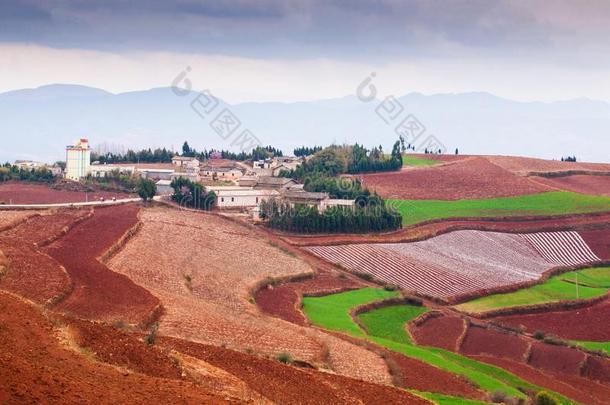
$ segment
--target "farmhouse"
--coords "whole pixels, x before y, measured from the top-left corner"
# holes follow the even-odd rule
[[[256,179],[256,183],[254,186],[255,189],[265,189],[280,190],[288,188],[297,184],[295,180],[289,178],[266,176],[260,176]]]
[[[105,177],[109,175],[113,172],[123,174],[132,174],[136,171],[135,167],[131,166],[125,166],[103,165],[96,165],[91,165],[90,173],[92,177],[100,178]]]
[[[200,163],[198,159],[191,157],[176,156],[172,158],[172,164],[177,167],[182,167],[184,168],[189,167],[199,167]]]
[[[243,172],[239,169],[234,167],[215,167],[207,166],[201,169],[201,175],[204,177],[221,179],[222,180],[237,180],[243,176]]]
[[[218,188],[214,191],[217,195],[217,206],[220,208],[252,208],[257,207],[263,201],[273,197],[279,197],[279,192],[275,190],[239,189],[222,189]]]
[[[173,175],[175,171],[171,169],[167,169],[145,168],[141,168],[136,171],[144,178],[156,180],[171,180]]]
[[[169,180],[159,180],[155,183],[156,187],[157,193],[161,195],[165,195],[172,194],[173,190],[171,186],[171,181]]]
[[[284,202],[286,202],[292,206],[298,205],[316,206],[319,212],[323,212],[330,207],[340,206],[353,208],[355,205],[355,200],[333,199],[329,198],[329,194],[324,192],[311,192],[295,189],[281,190],[281,197]]]

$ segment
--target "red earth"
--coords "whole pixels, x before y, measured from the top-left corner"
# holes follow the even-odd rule
[[[314,278],[294,282],[284,283],[276,287],[270,286],[259,289],[254,296],[257,304],[262,311],[271,315],[299,325],[308,325],[307,319],[298,307],[301,295],[306,294],[331,294],[340,291],[362,287],[362,283],[354,278],[327,271],[320,270]]]
[[[606,341],[610,340],[610,300],[607,299],[588,307],[562,311],[502,316],[491,318],[496,322],[514,327],[524,327],[528,332],[541,331],[566,339],[589,341]]]
[[[460,349],[464,354],[471,355],[484,355],[507,358],[517,361],[524,361],[529,346],[527,342],[516,335],[501,332],[486,328],[471,326],[468,331],[463,341]]]
[[[44,184],[20,182],[8,182],[0,184],[0,200],[7,204],[46,204],[67,203],[91,201],[98,201],[102,197],[108,200],[116,197],[117,199],[130,197],[130,195],[124,193],[116,192],[98,191],[86,193],[81,191],[56,190]]]
[[[435,392],[464,398],[475,399],[484,399],[485,394],[465,379],[453,374],[412,358],[409,358],[398,353],[388,351],[387,354],[391,360],[398,368],[400,375],[400,384],[404,387],[425,392]]]
[[[0,248],[8,261],[8,267],[0,279],[0,287],[42,304],[56,300],[68,294],[72,287],[70,278],[57,261],[41,251],[37,245],[52,239],[58,236],[75,223],[89,215],[89,210],[62,210],[48,214],[32,216],[26,221],[0,234]]]
[[[464,332],[465,324],[462,318],[455,316],[450,316],[443,315],[427,319],[418,326],[412,325],[410,327],[412,336],[416,342],[420,345],[439,347],[451,351],[456,351],[460,338]]]
[[[579,402],[587,404],[606,405],[607,403],[606,399],[609,394],[609,390],[597,382],[588,380],[584,378],[572,377],[568,378],[551,373],[543,372],[537,368],[529,365],[504,358],[485,356],[469,356],[474,359],[500,367],[534,384],[541,386],[559,393]],[[571,380],[569,382],[563,381],[567,379]]]
[[[563,346],[554,345],[537,342],[533,342],[528,363],[534,367],[549,371],[566,374],[579,375],[582,364],[586,360],[586,355],[582,352]]]
[[[571,176],[553,177],[549,178],[545,177],[530,177],[532,180],[546,186],[561,190],[571,191],[573,192],[585,194],[610,196],[610,175],[569,175]]]
[[[610,172],[610,164],[604,163],[570,162],[564,162],[556,160],[547,160],[534,158],[507,156],[485,156],[489,161],[509,171],[523,175],[533,172],[564,172],[572,170],[580,170],[602,172]]]
[[[603,358],[599,357],[589,356],[586,361],[583,368],[582,373],[583,376],[589,378],[594,379],[608,383],[610,382],[610,358]]]
[[[58,333],[50,319],[42,314],[39,309],[5,293],[0,292],[0,370],[0,403],[135,403],[139,404],[162,403],[175,403],[178,397],[186,403],[222,403],[231,402],[220,396],[210,394],[200,389],[190,381],[153,377],[138,373],[126,372],[105,364],[94,361],[62,344],[57,336]]]
[[[97,259],[109,249],[131,228],[137,224],[139,207],[135,205],[123,205],[96,209],[92,217],[81,222],[71,229],[68,234],[46,248],[47,253],[65,267],[74,284],[74,288],[70,295],[58,304],[57,308],[83,318],[104,320],[112,322],[121,321],[131,324],[141,324],[147,321],[159,305],[159,301],[143,288],[138,286],[125,276],[112,271]]]
[[[175,350],[193,357],[203,360],[232,374],[244,381],[253,389],[272,401],[279,403],[310,404],[335,403],[355,403],[376,404],[382,397],[384,403],[399,404],[428,404],[430,403],[403,390],[388,386],[378,385],[333,374],[294,368],[285,366],[276,361],[255,357],[221,348],[173,338],[164,337],[159,339],[160,345],[169,349]]]
[[[606,260],[610,260],[610,227],[605,229],[596,230],[588,231],[580,231],[579,233],[595,254],[602,259]]]
[[[433,167],[427,167],[411,169],[404,169],[398,172],[366,174],[359,176],[366,187],[385,198],[404,199],[425,199],[448,200],[506,197],[530,194],[553,190],[548,187],[512,173],[495,165],[482,157],[472,157],[467,159]]]

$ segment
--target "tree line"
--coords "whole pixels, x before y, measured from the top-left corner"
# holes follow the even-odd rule
[[[296,148],[293,150],[294,156],[299,157],[309,156],[314,154],[322,150],[322,146],[318,146],[310,147],[301,146],[301,147]]]
[[[399,229],[402,225],[402,218],[399,213],[387,207],[380,199],[375,203],[366,200],[356,201],[355,207],[347,207],[337,206],[328,208],[321,214],[316,207],[299,204],[292,206],[274,199],[261,202],[260,217],[266,220],[267,226],[287,232],[302,233],[362,233],[388,231]]]
[[[9,180],[23,181],[40,182],[49,183],[54,182],[56,178],[51,171],[46,168],[34,168],[30,169],[26,168],[21,168],[6,162],[0,169],[0,182],[11,181]]]
[[[243,151],[238,153],[224,150],[218,151],[214,149],[199,151],[193,148],[185,141],[182,147],[182,156],[189,157],[194,157],[200,160],[207,160],[213,158],[220,158],[238,161],[255,160],[263,160],[269,158],[283,156],[283,151],[272,146],[258,146],[248,153]]]

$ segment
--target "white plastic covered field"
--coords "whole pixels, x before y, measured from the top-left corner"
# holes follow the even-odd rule
[[[457,296],[505,286],[525,281],[538,279],[545,271],[557,266],[574,265],[601,260],[591,250],[577,232],[551,232],[528,234],[513,234],[477,231],[456,231],[423,241],[410,243],[372,244],[355,244],[335,246],[317,246],[306,248],[316,255],[353,271],[368,273],[385,282],[396,284],[406,290],[445,299]]]

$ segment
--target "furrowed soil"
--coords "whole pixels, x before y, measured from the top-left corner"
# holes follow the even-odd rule
[[[249,294],[265,279],[314,274],[311,267],[295,256],[272,245],[257,231],[212,214],[188,212],[167,208],[149,208],[141,212],[142,228],[109,263],[111,269],[127,276],[136,283],[149,291],[161,301],[165,311],[159,322],[159,334],[276,357],[279,353],[288,353],[295,359],[331,369],[338,373],[374,382],[389,383],[391,379],[385,362],[375,353],[314,329],[300,327],[261,313]]]
[[[210,394],[200,389],[190,381],[151,377],[140,373],[133,373],[118,369],[112,366],[92,361],[86,356],[63,345],[58,338],[58,332],[49,319],[45,318],[35,307],[0,291],[0,374],[0,403],[42,403],[46,402],[83,403],[91,402],[112,404],[121,403],[136,403],[140,404],[161,403],[175,403],[177,398],[186,403],[217,403],[238,402],[227,397]]]
[[[529,332],[542,331],[564,339],[590,341],[610,341],[610,300],[607,299],[603,301],[583,308],[560,311],[550,311],[542,313],[538,313],[502,316],[492,318],[495,322],[508,325],[514,327],[522,327]]]
[[[98,191],[86,193],[82,191],[57,190],[43,184],[20,182],[7,182],[0,184],[0,201],[4,201],[7,204],[48,204],[67,203],[91,201],[96,201],[102,198],[108,200],[114,197],[118,199],[131,197],[126,193],[116,192]]]
[[[0,277],[0,288],[13,292],[38,303],[45,304],[50,303],[68,294],[72,287],[71,281],[67,273],[58,262],[40,250],[38,245],[60,235],[70,227],[90,214],[88,210],[60,210],[31,216],[17,226],[0,233],[0,248],[7,260],[7,265]]]
[[[385,198],[399,199],[450,200],[491,198],[517,196],[553,190],[550,187],[534,182],[527,178],[518,176],[492,163],[484,157],[471,157],[453,163],[426,168],[404,169],[398,172],[366,174],[358,176],[363,180],[363,185]]]
[[[128,230],[137,224],[139,207],[135,205],[123,205],[96,209],[92,217],[77,224],[66,235],[47,247],[45,251],[65,268],[73,282],[74,287],[70,295],[58,304],[56,308],[82,318],[112,322],[124,322],[130,324],[143,324],[149,319],[159,304],[158,300],[143,288],[136,285],[125,276],[112,271],[97,259],[114,245]]]
[[[610,171],[610,164],[574,162],[564,162],[553,160],[546,160],[533,158],[504,156],[487,156],[486,158],[491,162],[509,171],[522,175],[532,172],[562,172],[572,170],[584,170],[604,172]]]
[[[378,403],[382,398],[384,403],[399,404],[429,404],[429,402],[397,388],[373,384],[337,375],[298,369],[284,366],[277,362],[262,358],[250,357],[245,354],[229,351],[213,346],[209,346],[172,338],[160,338],[160,345],[187,354],[223,369],[243,380],[251,387],[272,401],[279,403],[301,404],[340,403],[358,403],[373,404]]]
[[[37,211],[4,211],[0,210],[0,232],[7,229],[24,220],[35,215],[41,214]]]

